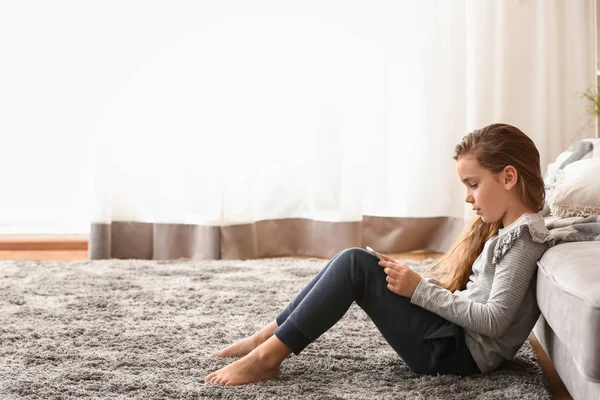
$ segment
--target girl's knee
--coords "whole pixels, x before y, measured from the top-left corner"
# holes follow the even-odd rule
[[[370,255],[370,253],[365,249],[363,249],[359,247],[353,247],[343,250],[340,254],[340,255],[362,257],[366,254]]]
[[[367,250],[359,247],[351,247],[343,250],[340,256],[348,259],[348,261],[354,261],[359,265],[366,268],[372,268],[376,266],[379,267],[378,264],[379,260]]]

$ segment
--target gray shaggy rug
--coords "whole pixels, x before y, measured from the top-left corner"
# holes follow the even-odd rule
[[[238,358],[204,359],[203,355],[213,352],[256,332],[269,323],[327,262],[321,259],[276,258],[257,260],[164,261],[118,260],[65,262],[11,261],[0,262],[0,399],[138,398],[143,399],[192,399],[203,398],[248,399],[286,398],[322,399],[548,399],[550,395],[531,347],[527,341],[515,358],[491,375],[461,378],[456,376],[421,376],[413,374],[385,341],[369,318],[355,303],[340,321],[298,356],[292,355],[283,362],[279,379],[240,386],[220,386],[204,383],[205,376]],[[405,261],[418,271],[433,260],[421,262]]]

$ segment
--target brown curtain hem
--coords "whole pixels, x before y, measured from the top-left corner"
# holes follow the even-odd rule
[[[288,256],[305,256],[330,258],[345,248],[369,246],[382,253],[395,253],[422,250],[443,253],[447,252],[466,224],[462,219],[445,217],[423,218],[401,218],[366,216],[360,222],[332,222],[293,218],[259,221],[247,224],[216,226],[115,221],[111,223],[92,223],[90,232],[89,259],[155,259],[159,260],[176,259],[252,259]]]

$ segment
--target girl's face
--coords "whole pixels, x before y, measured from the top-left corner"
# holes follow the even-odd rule
[[[465,202],[472,204],[473,208],[485,223],[491,223],[501,220],[507,211],[509,202],[508,191],[503,183],[502,185],[504,172],[498,174],[494,174],[489,170],[483,167],[479,164],[474,156],[468,154],[457,158],[457,168],[458,174],[461,180],[466,187],[466,193]]]

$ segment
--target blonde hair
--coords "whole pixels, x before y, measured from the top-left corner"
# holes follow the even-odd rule
[[[538,150],[532,140],[520,130],[513,126],[505,124],[493,124],[467,134],[455,148],[455,154],[453,159],[457,161],[460,156],[470,155],[475,157],[480,165],[495,174],[502,172],[506,166],[511,165],[518,171],[517,192],[526,207],[538,211],[543,209],[545,197],[544,183],[540,167],[540,158]],[[472,272],[472,265],[482,251],[486,241],[497,234],[502,225],[502,220],[491,223],[485,223],[480,216],[475,216],[469,223],[448,252],[434,262],[427,270],[422,273],[422,277],[434,277],[433,282],[453,292],[457,290],[464,290]]]

